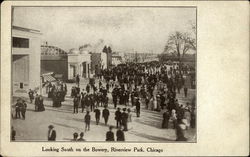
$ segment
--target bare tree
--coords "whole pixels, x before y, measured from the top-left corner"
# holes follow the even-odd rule
[[[190,49],[192,49],[196,50],[195,41],[196,40],[192,38],[189,33],[183,33],[176,31],[178,32],[175,32],[169,36],[167,43],[164,49],[165,52],[172,53],[170,52],[176,53],[177,56],[179,61],[181,62],[181,60]]]

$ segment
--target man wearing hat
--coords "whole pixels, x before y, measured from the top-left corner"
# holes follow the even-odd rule
[[[106,134],[106,141],[114,141],[114,133],[112,131],[113,127],[111,126],[110,125],[109,130]]]
[[[128,114],[126,112],[126,108],[123,108],[123,113],[121,113],[121,121],[124,128],[123,131],[128,131],[127,126]]]
[[[24,120],[25,118],[25,116],[27,105],[25,101],[26,100],[22,100],[22,105],[20,109],[22,117],[23,117]]]
[[[49,128],[48,135],[48,141],[55,141],[56,139],[56,131],[54,130],[54,126],[53,125],[49,125],[48,128]]]
[[[137,117],[140,117],[140,102],[138,97],[136,97],[136,104],[135,102],[136,107],[136,111]]]
[[[121,126],[121,112],[119,107],[118,107],[116,112],[115,113],[115,119],[117,123],[115,124],[117,124],[117,128]]]
[[[105,123],[106,126],[108,121],[108,120],[110,112],[109,114],[109,110],[108,110],[106,105],[105,104],[103,111],[102,110],[102,115],[104,119]]]
[[[78,135],[79,134],[75,132],[73,135],[73,137],[72,141],[77,141]]]
[[[22,101],[20,97],[17,101],[17,103],[15,105],[15,112],[16,110],[15,118],[21,118],[21,113],[20,115],[22,105]]]
[[[79,97],[77,96],[75,96],[73,100],[73,105],[74,103],[73,107],[74,107],[73,113],[78,113]]]
[[[117,105],[117,101],[118,89],[119,88],[115,87],[112,92],[112,95],[114,106],[115,109]]]
[[[116,133],[117,141],[125,141],[125,137],[124,133],[121,128],[122,127],[119,127]]]

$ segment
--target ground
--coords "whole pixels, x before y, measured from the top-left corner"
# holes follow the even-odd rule
[[[62,107],[58,108],[52,108],[52,102],[50,99],[44,98],[45,110],[44,112],[34,112],[34,104],[28,103],[27,111],[25,120],[19,119],[12,119],[12,125],[16,131],[16,141],[46,141],[47,139],[48,125],[53,124],[57,133],[56,141],[70,141],[73,137],[73,133],[76,132],[78,133],[83,132],[85,133],[84,138],[87,141],[105,141],[105,135],[108,130],[110,125],[115,126],[116,124],[114,117],[115,110],[112,103],[110,102],[108,107],[110,111],[110,115],[107,127],[105,125],[102,117],[98,126],[95,122],[95,117],[93,112],[91,112],[91,120],[90,131],[84,132],[85,130],[84,115],[85,117],[86,111],[82,114],[80,107],[79,109],[80,113],[76,114],[73,114],[73,106],[72,99],[70,96],[70,92],[68,92],[66,98],[65,102],[62,103]],[[167,129],[161,129],[162,116],[162,112],[158,112],[147,110],[143,105],[141,111],[141,115],[138,119],[134,111],[132,114],[132,123],[128,124],[130,129],[125,134],[126,141],[154,142],[172,142],[176,140],[175,130],[171,128]],[[192,96],[196,93],[194,90],[189,89],[189,93],[186,99],[182,90],[180,94],[177,94],[180,103],[184,103],[191,100]],[[190,129],[186,131],[185,135],[190,142],[195,142],[196,138],[195,134],[196,130],[194,129]],[[81,88],[85,87],[87,81],[82,79],[81,84]],[[68,85],[68,89],[71,89],[73,83]],[[123,108],[123,106],[118,105],[118,107]],[[109,92],[109,96],[111,100],[111,95]],[[114,133],[116,132],[116,129],[113,129]],[[102,106],[100,109],[103,110]]]

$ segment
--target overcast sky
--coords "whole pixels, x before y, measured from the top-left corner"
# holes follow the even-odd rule
[[[13,25],[41,30],[42,34],[42,41],[48,41],[49,45],[57,46],[67,51],[72,48],[79,48],[79,46],[89,43],[93,45],[97,43],[101,38],[106,43],[112,46],[113,51],[121,51],[126,52],[130,51],[145,52],[152,52],[161,53],[163,50],[170,33],[176,31],[188,31],[190,27],[189,24],[190,21],[196,22],[196,12],[195,8],[147,8],[109,7],[15,7],[14,12],[14,18]]]

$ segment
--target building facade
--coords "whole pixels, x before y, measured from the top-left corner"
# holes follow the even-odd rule
[[[86,78],[90,78],[91,76],[90,70],[91,66],[91,54],[90,54],[86,51],[81,51],[74,49],[76,50],[71,50],[68,54],[68,79],[71,80],[73,80],[78,74],[81,77]]]
[[[41,47],[41,69],[43,73],[43,74],[52,72],[54,77],[57,79],[64,81],[68,80],[68,57],[67,52],[55,46],[43,45]]]
[[[91,73],[96,76],[100,75],[101,71],[101,53],[91,53]]]
[[[40,69],[40,57],[41,51],[40,47],[41,43],[41,33],[39,30],[35,30],[21,27],[17,26],[12,26],[12,95],[15,96],[27,96],[27,91],[28,93],[29,89],[35,90],[39,92],[41,88]]]

